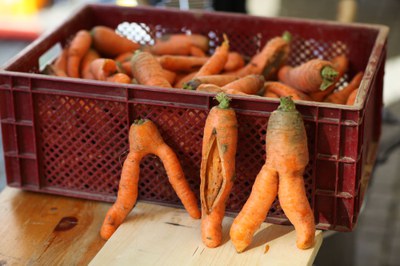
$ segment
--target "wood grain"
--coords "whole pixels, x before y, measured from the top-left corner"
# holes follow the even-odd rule
[[[105,243],[99,236],[99,229],[110,204],[78,199],[27,192],[8,187],[4,189],[0,195],[0,222],[2,226],[0,230],[0,265],[87,265]]]
[[[316,231],[316,245],[310,250],[299,250],[295,243],[295,232],[292,226],[283,226],[264,223],[257,232],[253,242],[245,252],[238,254],[229,240],[229,229],[233,219],[225,216],[223,223],[223,245],[217,248],[211,249],[202,244],[200,230],[200,220],[193,220],[184,210],[146,203],[139,202],[123,224],[117,230],[90,263],[91,266],[100,265],[203,265],[312,265],[322,241],[322,231]]]

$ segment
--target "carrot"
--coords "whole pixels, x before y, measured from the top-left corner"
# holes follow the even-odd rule
[[[223,70],[228,72],[237,70],[243,67],[244,67],[245,63],[243,58],[242,55],[236,52],[229,52],[227,61],[225,65]]]
[[[278,195],[281,207],[295,228],[297,237],[297,247],[301,249],[306,249],[312,246],[314,242],[315,230],[315,225],[313,213],[307,200],[303,177],[304,170],[309,161],[309,156],[305,129],[301,114],[297,111],[294,103],[290,97],[283,97],[280,101],[280,106],[271,115],[268,122],[266,138],[266,148],[267,158],[262,168],[256,178],[250,195],[242,209],[234,220],[230,230],[230,237],[237,251],[242,253],[251,242],[254,234],[265,219],[270,208],[277,195]]]
[[[199,69],[201,67],[207,62],[208,58],[206,57],[181,56],[165,55],[157,58],[158,61],[163,68],[171,71],[180,72],[192,72]]]
[[[80,65],[82,59],[89,49],[92,43],[92,39],[90,33],[85,30],[79,30],[74,37],[71,42],[68,49],[67,70],[67,75],[71,77],[78,78],[80,77]]]
[[[193,44],[190,48],[190,54],[191,56],[200,57],[206,57],[206,55],[205,51],[204,51],[200,48],[196,46],[193,46]]]
[[[227,92],[232,93],[238,92],[246,94],[255,94],[259,91],[264,87],[264,76],[260,75],[249,75],[244,77],[243,77],[225,85],[225,86],[221,87],[222,90]]]
[[[300,91],[280,82],[274,81],[269,81],[264,83],[264,87],[266,91],[271,92],[276,94],[280,97],[285,97],[290,96],[295,100],[311,100],[311,98],[306,94]]]
[[[64,48],[60,54],[56,59],[52,65],[50,66],[52,74],[53,75],[65,77],[67,77],[67,68],[68,52],[68,48]]]
[[[100,58],[93,60],[90,64],[90,71],[93,76],[94,79],[104,81],[110,76],[118,72],[117,64],[114,60],[105,58]]]
[[[263,95],[261,96],[265,97],[274,98],[279,98],[278,94],[275,93],[267,89],[265,89]]]
[[[116,73],[106,78],[107,81],[113,82],[126,84],[130,84],[131,82],[131,78],[127,75],[123,73]]]
[[[212,108],[207,117],[204,129],[200,175],[201,182],[200,187],[200,191],[202,215],[201,229],[203,242],[209,247],[216,247],[220,245],[222,240],[222,222],[225,211],[225,204],[232,188],[235,176],[235,160],[237,144],[238,125],[235,112],[229,105],[230,100],[224,93],[216,94],[216,98],[219,102],[219,105]]]
[[[163,37],[159,38],[156,39],[154,45],[147,48],[152,54],[157,55],[189,55],[191,52],[191,47],[192,47],[191,43],[187,40],[186,41],[178,40],[171,35],[164,35]]]
[[[354,105],[357,95],[358,91],[358,89],[357,89],[353,91],[352,91],[347,99],[346,104],[347,105]]]
[[[225,65],[228,58],[229,50],[229,43],[228,39],[226,35],[224,35],[224,40],[222,44],[218,47],[216,49],[214,53],[209,59],[200,69],[197,73],[195,77],[203,76],[208,75],[212,75],[220,73]]]
[[[183,87],[185,89],[192,90],[196,90],[199,85],[204,84],[213,84],[219,86],[223,86],[239,78],[237,77],[239,76],[231,75],[226,75],[222,74],[220,75],[215,75],[203,76],[195,78],[185,83]]]
[[[188,74],[186,74],[186,73],[182,75],[177,75],[174,85],[174,88],[183,88],[185,83],[189,81],[194,78],[197,73],[196,71]]]
[[[358,72],[353,78],[347,86],[340,90],[332,93],[333,94],[328,95],[324,102],[327,102],[339,104],[346,104],[346,102],[350,94],[359,87],[363,77],[364,72]]]
[[[252,74],[260,74],[264,75],[265,79],[268,80],[275,78],[275,76],[278,70],[286,61],[289,55],[290,48],[289,46],[291,39],[291,34],[288,32],[284,32],[282,36],[278,36],[271,39],[266,43],[260,53],[258,53],[252,57],[249,63],[244,67],[236,71],[227,73],[231,74],[235,74],[241,76],[241,77]]]
[[[335,57],[331,60],[331,62],[334,68],[338,73],[337,78],[336,76],[335,80],[332,85],[331,85],[326,89],[322,91],[313,92],[309,94],[313,101],[321,101],[336,88],[336,86],[337,82],[341,79],[346,72],[347,72],[349,64],[349,59],[344,55],[340,55]]]
[[[303,92],[308,93],[325,90],[334,83],[338,73],[334,68],[331,62],[325,60],[317,59],[312,59],[296,67],[284,66],[279,70],[278,75],[279,80],[290,86],[295,88]]]
[[[220,93],[224,91],[219,86],[212,84],[200,84],[202,85],[198,86],[196,90],[199,91],[207,92]]]
[[[161,66],[152,54],[145,52],[137,51],[134,55],[131,60],[133,77],[136,79],[139,84],[151,86],[155,86],[167,88],[171,88],[172,86],[168,81],[165,76],[163,68]]]
[[[116,230],[123,222],[132,209],[136,202],[138,194],[138,185],[140,170],[140,162],[145,155],[152,154],[158,156],[164,165],[169,181],[190,216],[196,219],[200,218],[201,214],[198,207],[196,196],[192,191],[185,177],[180,164],[176,155],[170,147],[163,140],[155,124],[151,120],[141,119],[136,121],[130,126],[129,137],[129,152],[123,166],[120,180],[118,193],[116,201],[107,213],[100,231],[101,237],[108,240]]]
[[[96,50],[101,54],[107,57],[115,57],[121,54],[128,52],[133,52],[140,48],[139,44],[124,37],[118,34],[111,28],[104,26],[96,26],[92,29],[91,34],[93,38],[93,45]]]
[[[82,59],[80,76],[85,79],[94,79],[94,77],[91,71],[90,65],[91,63],[92,62],[97,59],[101,57],[100,56],[94,49],[89,49],[88,51]]]
[[[163,69],[164,76],[167,81],[171,84],[173,84],[174,83],[177,76],[178,75],[174,72],[166,69]]]
[[[122,53],[118,55],[114,58],[114,61],[122,63],[127,62],[129,62],[131,59],[133,55],[133,52],[124,52],[126,53]]]

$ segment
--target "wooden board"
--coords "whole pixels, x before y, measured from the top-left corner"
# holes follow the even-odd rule
[[[110,204],[70,198],[23,191],[8,187],[3,190],[0,195],[0,245],[0,265],[87,265],[106,242],[100,238],[99,232],[101,225]]]
[[[200,220],[191,219],[184,210],[146,203],[139,202],[124,222],[107,242],[90,263],[90,265],[169,265],[173,266],[180,265],[256,265],[312,265],[322,241],[322,231],[316,231],[316,242],[314,248],[307,250],[299,250],[295,244],[295,232],[292,226],[283,226],[264,223],[257,232],[250,247],[244,252],[238,255],[229,239],[229,229],[233,219],[226,216],[223,222],[223,245],[215,249],[208,248],[202,243],[200,233]],[[267,244],[270,249],[265,253]]]

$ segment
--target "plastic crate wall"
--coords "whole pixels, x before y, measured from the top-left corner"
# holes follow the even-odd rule
[[[39,57],[58,42],[65,46],[76,31],[82,28],[88,29],[100,24],[116,28],[120,33],[143,43],[151,43],[155,37],[165,33],[184,32],[202,33],[210,37],[210,52],[220,43],[223,32],[229,36],[232,49],[250,56],[261,49],[267,40],[287,30],[293,33],[292,53],[288,63],[296,65],[314,57],[329,59],[343,52],[350,57],[351,67],[340,85],[344,84],[358,71],[366,71],[355,107],[350,107],[310,102],[298,102],[297,107],[304,117],[310,150],[310,161],[304,176],[307,194],[314,212],[318,228],[350,232],[355,225],[376,152],[376,148],[380,135],[383,77],[387,33],[384,27],[359,25],[355,26],[317,21],[261,18],[221,13],[187,12],[166,9],[138,8],[134,9],[103,5],[88,5],[75,14],[58,29],[36,41],[0,72],[0,112],[8,185],[28,190],[111,202],[115,200],[121,168],[128,149],[128,133],[130,124],[139,117],[151,118],[157,125],[165,141],[176,152],[191,186],[198,193],[203,127],[209,110],[215,104],[212,95],[180,90],[171,90],[131,85],[125,86],[103,82],[51,77],[37,74]],[[255,177],[265,161],[265,136],[269,115],[278,105],[277,100],[234,96],[232,103],[238,114],[239,136],[236,171],[237,177],[226,210],[231,214],[238,212],[248,197]],[[156,156],[147,156],[141,163],[139,199],[181,207],[179,200],[169,184],[162,164]],[[275,223],[289,223],[276,199],[266,220]],[[361,49],[357,42],[361,37],[365,42]]]

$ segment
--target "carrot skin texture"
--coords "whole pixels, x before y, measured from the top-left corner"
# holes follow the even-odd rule
[[[139,44],[128,39],[118,34],[111,28],[104,26],[96,26],[92,29],[91,34],[93,37],[93,45],[96,50],[102,55],[113,58],[121,54],[128,52],[133,52],[140,48]]]
[[[74,37],[71,42],[68,49],[67,70],[67,75],[71,77],[78,78],[80,77],[80,67],[82,59],[89,49],[92,43],[92,39],[90,33],[85,30],[79,30]]]
[[[136,79],[139,84],[151,86],[155,86],[167,88],[172,88],[172,86],[165,77],[163,69],[154,56],[147,52],[137,52],[131,59],[133,77]]]
[[[230,108],[221,107],[221,103],[219,106],[213,107],[207,117],[204,129],[202,152],[202,158],[200,170],[200,176],[201,180],[200,189],[202,216],[201,230],[203,243],[207,246],[212,248],[220,245],[222,240],[222,221],[225,211],[225,205],[233,185],[235,174],[235,160],[237,145],[237,130],[238,126],[235,111]]]
[[[169,146],[163,140],[155,124],[149,120],[144,120],[143,122],[131,125],[129,133],[129,152],[127,158],[124,163],[121,175],[117,199],[116,201],[107,213],[100,231],[102,238],[108,239],[121,224],[132,209],[136,202],[138,193],[138,184],[140,169],[140,162],[143,157],[149,154],[156,154],[162,161],[168,176],[168,179],[186,209],[191,217],[197,219],[202,217],[197,205],[197,199],[195,195],[190,189],[190,187],[184,176],[182,169],[175,154]]]

